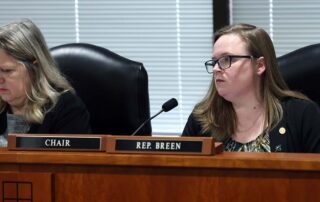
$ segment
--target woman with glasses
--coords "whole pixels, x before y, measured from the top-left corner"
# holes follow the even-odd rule
[[[225,27],[215,33],[212,59],[204,63],[208,73],[213,73],[213,77],[209,91],[203,100],[196,105],[186,124],[182,136],[212,136],[217,141],[222,141],[226,151],[269,152],[320,152],[320,111],[318,106],[301,93],[290,91],[280,74],[274,48],[270,37],[263,29],[247,24],[239,24]]]
[[[83,103],[75,94],[73,89],[65,78],[59,72],[51,56],[41,32],[33,22],[27,19],[16,21],[0,28],[0,146],[6,146],[7,142],[7,135],[10,133],[90,133],[89,120],[89,115]]]

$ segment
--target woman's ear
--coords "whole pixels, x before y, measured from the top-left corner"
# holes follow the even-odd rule
[[[265,72],[266,68],[265,60],[264,57],[259,57],[256,61],[256,65],[257,69],[256,71],[257,75],[261,75]]]

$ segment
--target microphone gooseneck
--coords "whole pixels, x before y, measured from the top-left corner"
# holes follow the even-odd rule
[[[158,113],[144,121],[131,135],[132,136],[136,135],[137,132],[147,123],[157,116],[161,113],[163,112],[167,112],[171,110],[177,106],[178,106],[178,103],[176,99],[175,98],[171,98],[171,99],[165,102],[162,106],[162,108]]]

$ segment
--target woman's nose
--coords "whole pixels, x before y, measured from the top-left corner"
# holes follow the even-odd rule
[[[216,63],[213,67],[213,73],[221,71],[221,70],[218,63]]]
[[[5,79],[1,73],[0,74],[0,83],[4,83],[5,81]]]

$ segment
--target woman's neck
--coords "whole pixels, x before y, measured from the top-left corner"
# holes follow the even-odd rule
[[[10,106],[10,111],[11,109],[12,114],[21,115],[25,114],[25,105],[18,105],[14,106]]]
[[[258,102],[254,102],[252,103],[248,103],[244,105],[240,106],[241,105],[234,105],[234,109],[236,113],[237,121],[236,130],[232,137],[235,140],[242,143],[246,143],[256,139],[263,131],[265,127],[265,112],[264,108],[262,104]]]

